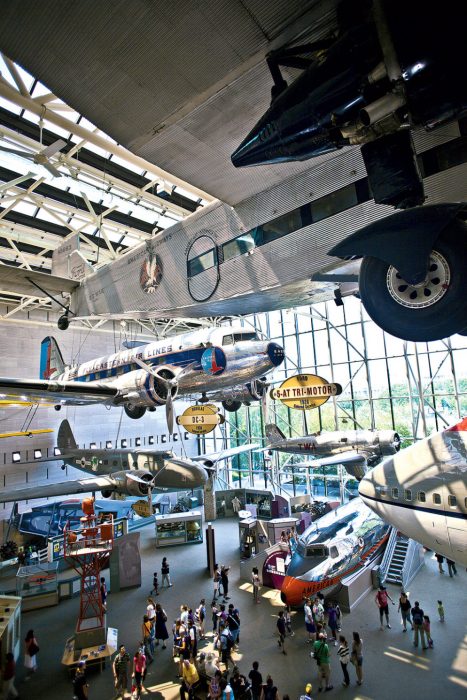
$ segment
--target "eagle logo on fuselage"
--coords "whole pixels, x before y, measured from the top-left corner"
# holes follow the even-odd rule
[[[161,259],[156,254],[149,250],[148,253],[143,262],[140,269],[140,286],[145,293],[154,293],[158,288],[163,276],[163,267]]]

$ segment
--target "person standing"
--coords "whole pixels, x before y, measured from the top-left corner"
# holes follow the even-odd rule
[[[183,661],[182,668],[182,681],[180,691],[181,700],[185,700],[186,695],[187,693],[189,698],[194,698],[194,690],[199,682],[199,675],[195,665],[189,658],[188,658]]]
[[[339,637],[339,646],[337,652],[341,666],[344,677],[343,687],[349,687],[350,681],[348,670],[348,664],[350,661],[350,652],[348,644],[345,637],[341,634]]]
[[[170,575],[170,569],[169,564],[166,557],[164,557],[162,561],[161,568],[161,587],[164,586],[164,582],[166,583],[168,587],[172,586]]]
[[[318,594],[315,599],[313,605],[312,610],[313,618],[315,625],[318,623],[323,625],[324,621],[324,607],[321,599]]]
[[[18,698],[18,692],[14,684],[16,672],[16,665],[13,653],[8,652],[5,657],[5,665],[2,676],[3,682],[3,694],[4,700],[8,700],[8,698]]]
[[[355,665],[357,678],[357,685],[362,685],[363,679],[363,641],[360,636],[358,632],[353,632],[353,637],[351,657],[351,662]]]
[[[450,577],[453,577],[453,575],[457,575],[457,571],[456,568],[455,563],[453,560],[446,558],[446,562],[448,567],[448,572]]]
[[[73,680],[73,688],[74,696],[79,700],[87,700],[88,697],[89,685],[88,685],[85,673],[86,669],[86,661],[80,661],[77,666],[75,676]]]
[[[231,502],[234,513],[234,514],[238,514],[241,508],[241,502],[237,495],[235,495]]]
[[[259,663],[255,660],[252,665],[252,668],[249,673],[248,676],[251,686],[252,700],[259,700],[261,695],[262,687],[263,682],[262,675],[259,671]]]
[[[239,642],[240,628],[241,621],[239,615],[239,610],[235,608],[233,604],[230,604],[227,616],[227,622],[232,639],[236,648]]]
[[[332,602],[327,610],[328,618],[328,626],[330,627],[333,639],[334,646],[337,646],[337,626],[338,628],[337,619],[337,611],[334,603]]]
[[[143,622],[141,628],[141,636],[143,641],[144,649],[144,653],[149,664],[153,661],[154,648],[153,623],[149,619],[146,613],[143,617]]]
[[[221,568],[221,581],[223,589],[223,593],[224,601],[231,599],[228,595],[229,586],[229,582],[228,573],[231,567],[223,566]]]
[[[130,662],[130,657],[123,644],[119,645],[119,651],[114,660],[113,665],[113,671],[117,698],[121,696],[124,700],[128,687],[128,666]]]
[[[293,637],[294,633],[292,629],[291,623],[290,606],[287,605],[284,609],[284,618],[287,631],[289,634],[289,636]]]
[[[280,649],[284,655],[286,655],[285,646],[286,629],[286,625],[284,617],[284,612],[281,610],[278,614],[278,619],[276,624],[279,636],[278,643]]]
[[[380,621],[380,629],[383,630],[383,614],[386,618],[386,627],[391,630],[391,626],[389,623],[389,616],[388,601],[389,599],[394,606],[395,604],[387,591],[385,586],[381,585],[375,597],[376,604],[379,609]]]
[[[132,679],[134,679],[135,691],[134,697],[138,699],[141,697],[143,686],[143,682],[146,670],[146,657],[139,648],[135,654],[133,660],[133,664]]]
[[[167,616],[161,605],[157,603],[155,608],[154,629],[155,644],[158,645],[161,640],[162,642],[162,649],[166,649],[166,641],[169,637],[166,625],[167,620]]]
[[[435,553],[435,558],[436,558],[438,563],[439,573],[444,573],[443,564],[444,560],[444,556],[438,553]]]
[[[413,643],[414,647],[418,647],[419,637],[420,636],[423,649],[427,649],[425,637],[425,632],[423,626],[424,611],[420,607],[418,601],[415,601],[415,604],[411,611],[412,615],[413,626],[414,632],[414,638]]]
[[[214,588],[213,593],[213,601],[215,601],[219,595],[219,588],[221,581],[221,575],[220,571],[219,566],[218,564],[214,564],[213,584]]]
[[[205,599],[203,598],[200,602],[195,614],[197,622],[198,622],[199,628],[200,639],[204,639],[205,635],[205,627],[204,627],[206,616],[206,608]]]
[[[325,690],[330,691],[333,687],[330,681],[330,668],[329,647],[323,634],[320,634],[318,640],[314,642],[312,654],[318,665],[319,681],[319,691]]]
[[[260,585],[260,580],[259,575],[258,568],[254,567],[252,570],[252,576],[253,594],[255,603],[260,603],[259,597]]]
[[[157,572],[154,572],[153,575],[153,581],[152,588],[150,592],[150,596],[151,595],[154,593],[156,596],[159,595],[158,586],[158,576]]]
[[[26,677],[27,681],[33,673],[37,671],[37,663],[36,656],[39,650],[39,647],[33,631],[34,630],[30,629],[27,634],[25,638],[25,642],[24,665],[28,672]]]
[[[429,616],[425,615],[424,614],[423,621],[423,629],[425,633],[427,642],[429,648],[433,648],[433,641],[431,635],[431,625]]]
[[[100,592],[102,604],[102,606],[105,612],[107,612],[106,604],[107,596],[107,589],[106,582],[104,577],[100,577]]]
[[[445,619],[444,607],[442,601],[443,600],[438,600],[437,603],[437,608],[440,622],[444,623]]]
[[[274,684],[272,677],[268,675],[266,680],[266,684],[263,686],[260,698],[260,700],[279,700],[279,696],[277,687]]]
[[[403,628],[403,632],[407,632],[407,621],[413,627],[410,615],[411,605],[406,592],[402,591],[399,598],[399,604],[398,609],[401,613]]]
[[[314,620],[313,611],[311,605],[311,601],[308,597],[305,601],[304,610],[305,625],[308,633],[308,637],[307,642],[312,643],[316,640],[316,628]]]

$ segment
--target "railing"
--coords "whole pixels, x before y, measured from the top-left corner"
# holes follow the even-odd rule
[[[424,559],[420,559],[420,544],[413,540],[409,539],[406,555],[402,569],[401,576],[402,574],[402,584],[404,591],[424,563]]]
[[[384,555],[379,569],[381,582],[385,581],[391,562],[397,542],[398,536],[398,531],[395,527],[391,527],[391,533],[389,537]]]

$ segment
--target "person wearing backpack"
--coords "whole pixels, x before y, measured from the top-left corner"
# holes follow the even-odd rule
[[[75,676],[73,680],[73,689],[74,695],[77,700],[87,700],[88,696],[89,685],[88,685],[85,673],[86,669],[86,661],[80,661],[77,666]]]
[[[234,608],[233,604],[230,604],[229,607],[227,619],[228,627],[234,643],[234,646],[238,644],[239,635],[240,631],[240,622],[239,613],[238,609]]]
[[[425,632],[423,627],[424,611],[420,608],[418,600],[417,602],[416,600],[414,606],[411,611],[413,627],[414,631],[414,638],[413,643],[414,647],[418,647],[419,637],[420,636],[423,650],[428,648],[426,643]]]
[[[330,682],[330,668],[329,647],[323,634],[321,633],[318,640],[313,643],[313,657],[316,661],[318,665],[320,682],[319,683],[319,691],[325,690],[328,691],[334,688],[333,687]]]
[[[231,652],[233,648],[234,644],[233,639],[227,624],[226,626],[220,635],[220,641],[221,661],[225,666],[227,672],[229,669],[229,660],[234,666],[234,663],[231,657]]]

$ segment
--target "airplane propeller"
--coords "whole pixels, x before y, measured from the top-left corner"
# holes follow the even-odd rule
[[[156,372],[152,367],[139,358],[135,358],[135,362],[143,369],[163,383],[166,387],[167,395],[165,406],[166,406],[166,420],[169,433],[173,433],[174,421],[173,390],[176,389],[181,378],[190,372],[196,364],[196,362],[192,362],[182,368],[178,374],[172,378],[163,377],[160,373]]]

